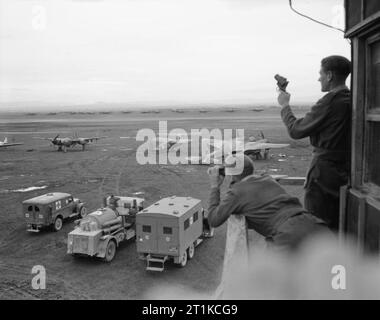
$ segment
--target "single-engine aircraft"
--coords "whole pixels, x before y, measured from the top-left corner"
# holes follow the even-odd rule
[[[8,143],[8,140],[6,136],[4,140],[5,141],[0,141],[0,148],[3,148],[12,146],[23,145],[23,143]]]
[[[105,137],[91,137],[87,138],[77,137],[73,138],[67,137],[63,138],[59,138],[59,134],[53,138],[44,138],[36,137],[36,139],[48,140],[49,141],[54,145],[58,147],[57,151],[60,151],[67,152],[67,148],[76,146],[77,145],[81,145],[82,147],[82,151],[86,150],[85,149],[86,144],[96,141],[100,139],[107,138]]]

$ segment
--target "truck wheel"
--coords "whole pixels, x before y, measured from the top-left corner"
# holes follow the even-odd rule
[[[84,218],[87,214],[87,211],[85,207],[83,207],[79,210],[79,214],[80,218]]]
[[[187,257],[188,259],[187,251],[187,249],[182,256],[181,258],[180,265],[181,267],[185,267],[187,263]]]
[[[188,251],[188,256],[189,260],[193,258],[194,256],[195,248],[193,243],[189,246]]]
[[[61,230],[62,229],[63,221],[61,217],[57,217],[55,220],[53,227],[56,232]]]
[[[105,260],[103,261],[110,262],[114,259],[116,252],[116,245],[114,241],[112,240],[110,240],[107,245],[106,251],[104,259]]]

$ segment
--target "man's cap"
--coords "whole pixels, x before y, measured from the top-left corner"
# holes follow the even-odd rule
[[[235,153],[235,154],[227,156],[224,161],[225,173],[226,175],[230,175],[232,176],[236,175],[240,175],[244,172],[251,171],[253,174],[254,166],[252,159],[248,156],[243,153]]]

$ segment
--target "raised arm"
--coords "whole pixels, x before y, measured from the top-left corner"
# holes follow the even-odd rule
[[[318,132],[321,128],[328,115],[328,109],[330,100],[329,95],[325,96],[316,103],[306,115],[302,118],[297,119],[288,103],[281,103],[284,100],[280,100],[281,95],[286,95],[287,93],[281,92],[279,97],[279,102],[282,105],[281,116],[291,138],[296,139],[301,139],[309,136]]]

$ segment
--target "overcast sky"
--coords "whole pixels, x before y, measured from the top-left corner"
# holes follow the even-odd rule
[[[70,105],[100,103],[150,103],[154,104],[207,103],[232,103],[273,104],[276,100],[274,73],[284,74],[290,81],[289,90],[295,103],[312,102],[322,95],[317,80],[321,57],[333,54],[340,54],[350,58],[350,46],[341,33],[327,28],[300,17],[289,9],[287,0],[80,0],[0,0],[0,101],[2,108],[40,104]],[[299,10],[329,24],[340,24],[343,5],[343,0],[293,0],[294,6]]]

